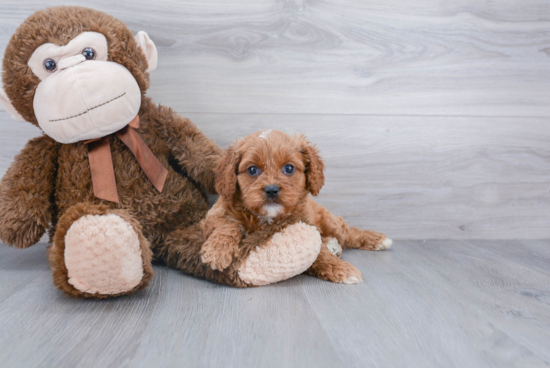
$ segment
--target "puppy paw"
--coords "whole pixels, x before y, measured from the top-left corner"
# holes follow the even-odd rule
[[[215,239],[208,239],[201,248],[201,261],[206,264],[207,264],[214,270],[222,271],[229,267],[233,261],[236,253],[235,251],[236,245],[232,238],[226,239],[228,237],[219,237]]]
[[[339,270],[337,270],[337,281],[333,282],[339,282],[345,284],[357,284],[362,282],[362,274],[356,267],[349,263],[345,262],[343,263],[347,263]]]
[[[330,252],[336,256],[339,257],[342,255],[342,248],[338,242],[338,240],[334,238],[331,238],[327,243],[326,245]]]
[[[351,240],[350,248],[355,248],[367,250],[382,250],[390,248],[392,241],[385,235],[381,233],[373,231],[367,230],[358,230],[354,235],[352,242]]]
[[[362,273],[354,266],[350,263],[340,260],[337,262],[332,262],[332,263],[323,265],[322,269],[318,270],[316,276],[322,279],[336,283],[349,284],[356,284],[362,282]]]
[[[374,250],[385,250],[391,248],[392,243],[393,245],[393,240],[389,238],[385,238],[382,242],[377,245]]]
[[[362,282],[362,277],[360,276],[361,277],[354,276],[350,276],[350,277],[342,281],[341,283],[346,284],[357,284]]]

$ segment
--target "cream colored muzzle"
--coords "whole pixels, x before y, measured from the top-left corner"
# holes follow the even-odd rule
[[[118,131],[124,127],[135,118],[139,111],[141,103],[141,91],[133,75],[124,67],[118,63],[98,60],[86,60],[82,54],[61,59],[57,71],[39,83],[33,101],[34,111],[39,125],[48,136],[61,143],[71,143],[103,137]]]

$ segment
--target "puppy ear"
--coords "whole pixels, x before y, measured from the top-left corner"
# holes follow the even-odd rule
[[[215,188],[217,193],[226,200],[231,200],[236,192],[237,182],[237,152],[234,144],[225,150],[220,160],[216,169]]]
[[[305,166],[306,182],[306,186],[313,196],[318,195],[321,189],[324,184],[325,177],[324,176],[324,164],[319,154],[317,147],[311,144],[303,138],[302,154],[304,159]]]

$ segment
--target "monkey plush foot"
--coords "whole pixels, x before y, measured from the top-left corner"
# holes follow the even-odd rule
[[[117,294],[131,290],[139,284],[143,276],[143,269],[138,236],[131,226],[120,217],[113,214],[105,215],[89,215],[82,217],[70,226],[65,239],[65,262],[68,272],[68,282],[80,291],[93,294]]]
[[[84,211],[77,216],[73,213],[66,214],[60,221],[60,226],[54,240],[54,244],[50,251],[50,260],[54,273],[54,281],[57,287],[62,289],[71,296],[99,298],[128,294],[147,284],[152,275],[149,245],[140,232],[139,225],[132,224],[133,220],[128,214],[115,210],[110,211]],[[96,212],[105,212],[100,215]]]
[[[301,222],[289,226],[279,233],[274,234],[268,243],[253,250],[245,261],[240,267],[238,271],[239,277],[248,284],[259,286],[277,282],[288,279],[304,272],[311,266],[318,256],[321,249],[321,238],[318,230],[314,227]]]

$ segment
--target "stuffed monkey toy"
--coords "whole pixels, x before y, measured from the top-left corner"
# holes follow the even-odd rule
[[[0,101],[16,120],[23,120],[41,128],[45,134],[29,141],[18,155],[0,182],[0,239],[12,247],[27,248],[38,242],[47,229],[50,237],[49,257],[55,286],[72,297],[103,298],[128,294],[147,286],[153,276],[152,257],[162,260],[170,254],[170,265],[180,268],[185,264],[200,262],[200,246],[186,248],[186,253],[168,249],[188,241],[186,229],[199,222],[208,210],[206,192],[215,192],[214,171],[222,151],[193,124],[166,107],[154,104],[145,94],[149,84],[149,73],[157,66],[157,52],[154,44],[145,32],[140,32],[134,37],[122,22],[102,12],[80,7],[53,7],[35,13],[20,25],[8,44],[3,61],[3,82],[5,93],[0,96]],[[290,235],[280,234],[278,241],[290,241]],[[204,278],[204,272],[188,272]],[[276,247],[276,241],[266,245]],[[253,246],[266,246],[263,242]],[[267,237],[255,240],[267,241]]]

